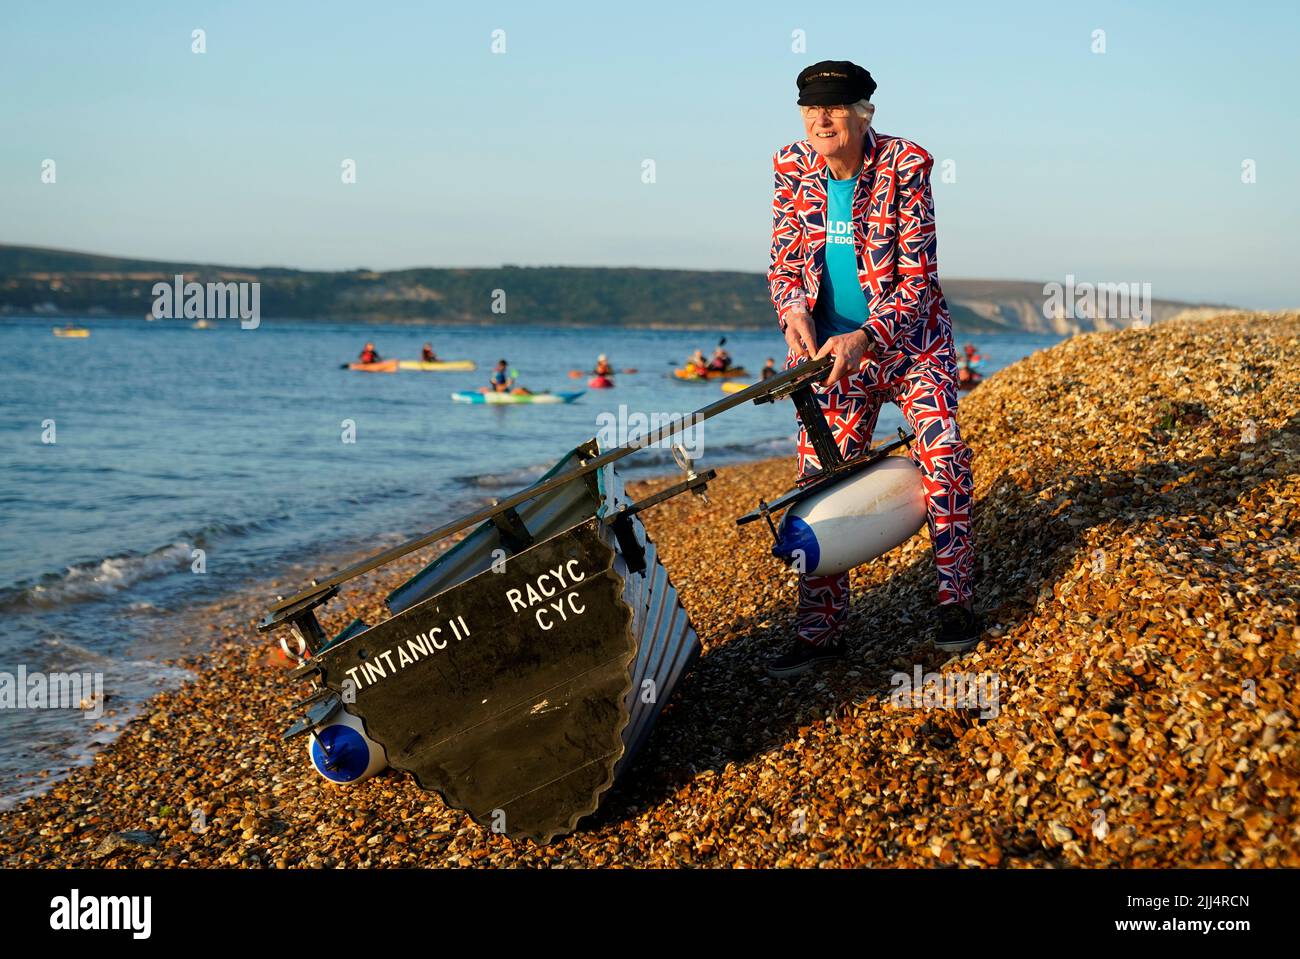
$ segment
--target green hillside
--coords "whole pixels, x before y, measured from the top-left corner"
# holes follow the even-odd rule
[[[187,282],[259,281],[260,308],[263,319],[294,318],[430,324],[568,324],[728,328],[761,327],[775,322],[764,275],[745,272],[576,267],[422,268],[385,272],[358,269],[344,272],[306,271],[274,267],[246,267],[136,259],[0,244],[0,313],[81,316],[106,315],[142,317],[152,309],[152,285],[181,273]],[[1042,283],[956,279],[943,282],[956,328],[969,332],[1047,329],[1041,315]],[[1155,320],[1195,304],[1155,301]],[[504,301],[504,313],[492,308]]]

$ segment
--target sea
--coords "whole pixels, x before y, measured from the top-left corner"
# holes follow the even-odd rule
[[[71,768],[89,761],[153,695],[191,677],[170,662],[212,641],[186,615],[231,594],[256,592],[273,601],[272,578],[328,572],[353,559],[432,529],[530,484],[573,446],[589,439],[666,423],[725,397],[718,382],[682,382],[670,375],[697,347],[709,355],[722,339],[734,362],[756,374],[768,356],[783,362],[785,347],[777,330],[655,330],[571,326],[445,327],[267,320],[248,331],[232,320],[201,331],[189,321],[98,318],[79,322],[92,332],[84,339],[54,337],[50,316],[0,318],[0,765],[0,810],[40,790]],[[792,454],[796,424],[791,403],[743,405],[706,421],[684,443],[702,468]],[[452,402],[451,393],[484,386],[496,361],[504,358],[521,385],[536,391],[586,391],[563,405],[469,405]],[[416,359],[427,341],[441,358],[474,360],[477,371],[372,373],[344,369],[370,340],[384,358]],[[1059,341],[1059,335],[961,334],[981,349],[986,375]],[[53,674],[85,677],[84,697],[72,708],[38,708],[19,687]],[[677,471],[667,443],[623,459],[618,470],[629,480]],[[588,390],[585,374],[603,351],[617,371],[613,390]],[[876,437],[890,437],[904,422],[896,407],[881,411]]]

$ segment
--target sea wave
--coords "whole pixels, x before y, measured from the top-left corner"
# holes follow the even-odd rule
[[[104,598],[143,580],[179,571],[191,563],[194,544],[184,541],[177,541],[145,554],[124,554],[68,567],[62,574],[48,574],[35,583],[15,586],[0,593],[0,609],[9,609],[19,606],[46,608]]]
[[[549,463],[509,469],[496,473],[472,475],[461,475],[453,477],[452,481],[465,487],[474,488],[522,488],[535,482],[553,465]]]
[[[272,529],[292,517],[288,511],[252,520],[216,520],[191,530],[180,530],[171,542],[145,553],[131,551],[72,565],[61,572],[50,572],[33,581],[20,582],[0,591],[0,609],[27,607],[41,609],[105,598],[142,581],[158,578],[185,569],[193,562],[195,549],[209,549],[219,541],[242,538]]]

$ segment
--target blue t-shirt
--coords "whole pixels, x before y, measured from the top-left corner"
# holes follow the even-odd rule
[[[858,331],[868,318],[867,302],[858,278],[852,217],[852,204],[857,177],[839,181],[827,174],[827,197],[825,261],[814,318],[819,347],[829,336]]]

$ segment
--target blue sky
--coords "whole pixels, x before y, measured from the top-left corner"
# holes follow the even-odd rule
[[[604,265],[765,271],[770,227],[771,153],[803,133],[794,104],[797,71],[820,58],[853,59],[876,77],[877,129],[915,140],[955,170],[955,183],[935,180],[940,276],[1150,282],[1154,297],[1217,301],[1262,308],[1297,304],[1300,143],[1295,121],[1300,14],[1295,3],[908,4],[684,3],[47,3],[9,5],[0,32],[0,241],[123,255],[307,268],[528,265]],[[206,30],[207,53],[191,52],[191,30]],[[41,163],[56,161],[57,183],[41,184]],[[341,183],[343,160],[356,161],[356,184]],[[1256,163],[1256,183],[1240,182],[1245,159]],[[807,52],[791,51],[794,30],[804,30]],[[491,52],[496,29],[505,31],[506,53]],[[1105,54],[1090,50],[1097,29],[1105,30]],[[641,182],[646,159],[655,161],[655,183]]]

